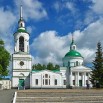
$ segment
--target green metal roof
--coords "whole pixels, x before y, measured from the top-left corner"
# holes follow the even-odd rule
[[[32,69],[32,72],[37,72],[42,71],[44,70],[40,70]],[[49,71],[55,72],[59,72],[61,70],[57,69],[55,70],[51,70]],[[46,70],[48,69],[43,69]]]
[[[70,50],[65,56],[66,57],[82,57],[82,55],[78,52],[74,50]]]
[[[23,29],[18,29],[17,32],[22,32],[27,33],[27,31]]]

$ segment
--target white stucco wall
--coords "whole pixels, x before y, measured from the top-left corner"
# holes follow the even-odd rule
[[[61,73],[55,73],[51,71],[47,71],[45,70],[43,71],[37,72],[33,72],[31,75],[31,88],[63,88],[64,87],[65,88],[67,86],[63,85],[63,79]],[[43,85],[43,78],[45,77],[42,77],[46,75],[44,74],[48,74],[50,77],[50,85]],[[35,79],[38,79],[38,85],[35,84]],[[57,85],[54,84],[55,79],[57,79]],[[45,80],[45,79],[44,78],[44,80]]]

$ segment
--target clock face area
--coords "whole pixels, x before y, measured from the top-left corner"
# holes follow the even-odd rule
[[[23,66],[24,64],[24,62],[22,61],[20,61],[20,66]]]

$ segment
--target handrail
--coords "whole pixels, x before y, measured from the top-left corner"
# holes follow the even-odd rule
[[[16,103],[17,92],[14,93],[13,103]]]

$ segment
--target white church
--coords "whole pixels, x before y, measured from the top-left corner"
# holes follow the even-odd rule
[[[12,55],[12,88],[24,89],[27,88],[67,88],[71,87],[73,88],[86,87],[87,83],[91,85],[90,80],[89,81],[90,77],[91,69],[87,67],[83,66],[84,62],[84,58],[83,57],[76,49],[76,45],[73,38],[72,37],[72,41],[70,45],[70,49],[63,58],[63,66],[59,68],[61,69],[56,71],[44,70],[36,71],[38,70],[32,70],[32,57],[29,52],[29,42],[30,34],[26,31],[25,24],[22,13],[22,7],[21,5],[20,14],[20,18],[18,24],[18,28],[16,32],[14,34],[14,41],[15,43],[14,52]]]

